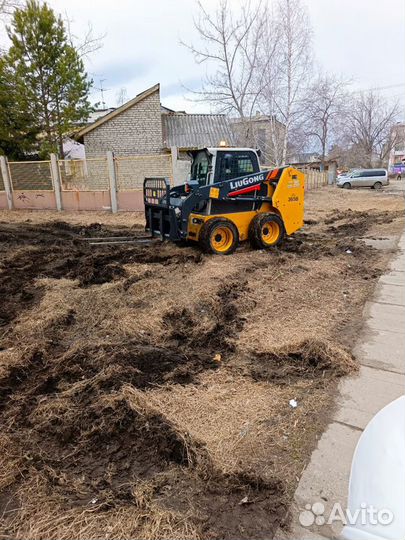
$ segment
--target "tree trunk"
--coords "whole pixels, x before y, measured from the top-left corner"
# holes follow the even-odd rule
[[[59,157],[60,159],[64,159],[63,141],[63,137],[61,129],[61,125],[62,121],[61,120],[61,116],[59,104],[59,100],[57,97],[56,101],[57,119],[58,126],[57,124],[57,138],[59,153]]]
[[[289,111],[287,114],[287,120],[285,125],[285,129],[283,142],[282,157],[282,165],[283,167],[286,163],[288,146],[289,125]]]
[[[60,159],[64,159],[63,141],[63,138],[61,134],[58,134],[58,143],[59,155]]]

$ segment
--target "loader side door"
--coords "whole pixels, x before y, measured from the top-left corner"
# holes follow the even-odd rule
[[[260,171],[257,155],[253,152],[248,150],[226,150],[217,152],[214,176],[214,183],[240,178]],[[248,202],[216,201],[212,199],[210,215],[237,212],[252,211],[254,203]],[[241,199],[245,196],[241,195],[238,199]],[[250,197],[253,195],[249,194],[245,197]]]
[[[247,150],[241,150],[237,151],[217,151],[215,170],[215,178],[214,182],[218,182],[242,177],[260,171],[258,160],[255,152]]]

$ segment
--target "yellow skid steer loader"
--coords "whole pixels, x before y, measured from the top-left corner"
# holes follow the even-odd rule
[[[153,236],[158,236],[177,242],[185,240],[199,243],[206,252],[225,255],[234,252],[240,241],[249,240],[254,248],[265,249],[274,247],[280,244],[285,234],[290,235],[303,226],[304,210],[304,174],[290,166],[267,170],[260,170],[258,155],[255,150],[247,148],[205,148],[191,153],[192,157],[190,180],[185,184],[171,187],[168,178],[146,178],[144,182],[144,194],[146,229]]]

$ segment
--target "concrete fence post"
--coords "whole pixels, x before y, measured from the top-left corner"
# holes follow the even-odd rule
[[[107,151],[106,156],[107,154],[107,162],[109,181],[110,188],[111,208],[112,213],[117,213],[118,209],[117,198],[117,183],[115,165],[114,160],[114,156],[112,151]]]
[[[14,204],[12,194],[12,185],[9,173],[9,170],[7,160],[5,156],[0,156],[0,164],[1,172],[7,200],[8,208],[10,210],[14,209]]]
[[[54,153],[50,154],[51,166],[51,174],[52,178],[57,210],[60,211],[62,210],[61,183],[61,180],[57,157]]]
[[[172,180],[172,185],[176,185],[180,183],[178,177],[178,150],[176,146],[171,146],[171,150],[172,170],[172,176],[173,182]]]

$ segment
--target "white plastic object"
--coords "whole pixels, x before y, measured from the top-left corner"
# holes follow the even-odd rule
[[[367,513],[367,519],[357,519],[355,524],[347,524],[340,535],[346,540],[405,540],[405,396],[401,396],[378,412],[369,423],[359,439],[353,458],[349,485],[348,509],[353,516],[357,510],[373,508],[380,511],[385,510],[392,513],[392,519],[389,524],[389,514],[385,513],[382,520],[375,515],[371,518]]]

